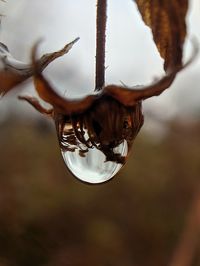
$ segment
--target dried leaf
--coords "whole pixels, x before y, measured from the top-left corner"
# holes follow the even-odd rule
[[[186,35],[186,27],[185,18],[187,13],[188,5],[188,0],[135,0],[142,17],[145,23],[151,28],[153,35],[154,40],[162,58],[165,60],[164,67],[166,71],[170,69],[182,65],[182,57],[184,40]]]
[[[0,95],[2,94],[3,95],[20,83],[24,81],[30,77],[34,74],[34,68],[32,64],[26,64],[22,62],[16,60],[9,52],[8,48],[2,43],[0,43],[0,59],[2,66],[3,69],[0,70]],[[48,65],[49,64],[57,58],[62,56],[67,53],[71,49],[73,45],[80,38],[78,38],[73,41],[60,50],[55,52],[46,54],[41,57],[41,58],[37,60],[37,68],[39,72],[42,72]]]

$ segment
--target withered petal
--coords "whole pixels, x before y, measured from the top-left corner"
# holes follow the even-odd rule
[[[126,88],[122,86],[114,85],[109,85],[104,88],[100,94],[89,95],[84,98],[71,100],[63,97],[58,94],[49,83],[43,76],[39,71],[37,67],[37,62],[34,58],[35,58],[35,50],[33,51],[33,65],[35,65],[35,69],[34,78],[35,87],[40,97],[45,101],[49,103],[53,106],[55,111],[64,114],[69,115],[77,113],[81,113],[90,108],[95,101],[100,97],[104,95],[107,95],[115,99],[125,106],[133,106],[139,102],[148,98],[159,95],[166,89],[171,85],[177,73],[184,69],[193,62],[196,57],[199,50],[198,44],[193,40],[193,52],[189,60],[184,64],[186,65],[176,67],[174,70],[166,74],[163,78],[149,85],[138,88]]]
[[[81,113],[88,109],[99,96],[97,95],[90,95],[85,97],[81,99],[75,99],[73,100],[67,99],[59,95],[52,87],[47,80],[43,77],[41,73],[38,73],[34,75],[34,84],[37,91],[41,99],[48,103],[52,105],[55,111],[61,113],[61,114],[70,115],[76,113]]]
[[[33,75],[34,69],[33,65],[31,64],[27,64],[17,60],[11,55],[7,47],[2,43],[0,43],[0,60],[2,65],[2,69],[0,71],[0,95],[4,95],[5,94],[10,90]],[[79,38],[78,38],[68,44],[63,48],[61,50],[43,55],[40,59],[37,60],[38,71],[41,72],[53,61],[57,58],[62,56],[67,53],[72,47],[74,43],[78,41]]]
[[[18,99],[26,101],[30,104],[38,111],[42,114],[44,114],[51,117],[53,116],[53,109],[51,108],[52,109],[47,109],[42,106],[37,98],[29,96],[18,96]]]
[[[58,112],[62,114],[69,115],[75,113],[81,113],[88,109],[99,96],[97,94],[87,96],[83,98],[79,99],[75,99],[73,100],[65,98],[58,94],[56,91],[49,83],[41,73],[40,68],[36,59],[36,55],[38,44],[36,44],[33,48],[32,54],[32,58],[34,73],[33,77],[35,88],[39,95],[41,99],[48,103],[52,105],[56,113],[57,112]]]
[[[145,86],[140,86],[140,88],[129,88],[116,85],[109,85],[104,88],[104,93],[110,95],[121,103],[126,106],[131,106],[135,105],[138,101],[141,101],[151,97],[160,95],[163,91],[169,88],[176,76],[176,74],[183,70],[195,60],[199,51],[199,49],[198,45],[194,39],[192,43],[193,45],[193,52],[191,56],[187,62],[182,66],[177,67],[172,71],[167,73],[164,77],[157,81],[149,85]]]

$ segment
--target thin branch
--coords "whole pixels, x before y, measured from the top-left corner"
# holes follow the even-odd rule
[[[200,242],[199,243],[200,235],[200,198],[199,194],[200,190],[199,189],[191,207],[191,209],[188,215],[187,221],[179,242],[174,252],[174,254],[171,262],[168,266],[192,266],[195,258],[195,255],[197,255],[197,249]]]
[[[106,16],[107,8],[107,0],[97,0],[97,7],[96,34],[96,73],[95,90],[97,91],[101,90],[104,85],[105,81],[105,55],[106,31],[106,26],[107,14]]]

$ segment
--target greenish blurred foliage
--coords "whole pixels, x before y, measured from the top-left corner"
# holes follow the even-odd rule
[[[132,153],[127,164],[119,174],[114,179],[107,183],[93,186],[81,183],[68,173],[61,157],[54,129],[43,121],[18,121],[14,118],[1,125],[0,138],[0,266],[64,266],[68,265],[83,266],[95,265],[100,266],[144,266],[167,265],[179,240],[194,194],[200,183],[200,123],[182,123],[176,120],[169,123],[169,131],[163,139],[157,140],[143,131],[136,140]],[[194,266],[200,265],[200,257],[196,257]]]

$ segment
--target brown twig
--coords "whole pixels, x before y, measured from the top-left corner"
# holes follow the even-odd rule
[[[200,190],[199,189],[191,207],[191,209],[188,215],[187,221],[179,242],[176,248],[171,262],[168,266],[192,266],[195,258],[195,256],[197,253],[198,244],[200,243],[199,238],[200,240],[200,193],[199,195]]]
[[[96,73],[95,90],[97,91],[101,90],[104,85],[105,81],[105,55],[106,31],[106,23],[107,17],[106,13],[107,9],[107,0],[97,0],[97,7],[96,32]]]

